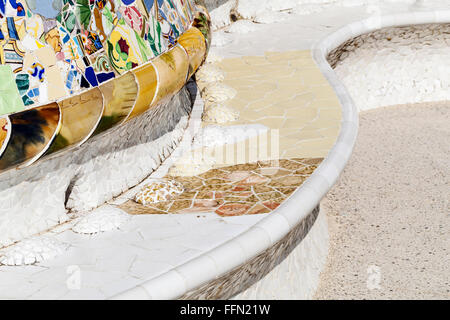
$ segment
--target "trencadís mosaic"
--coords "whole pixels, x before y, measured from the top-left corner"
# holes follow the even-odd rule
[[[70,147],[77,147],[92,137],[141,114],[157,104],[167,99],[180,90],[205,59],[210,41],[210,18],[205,8],[196,4],[192,0],[0,0],[0,170],[29,165],[42,157]]]

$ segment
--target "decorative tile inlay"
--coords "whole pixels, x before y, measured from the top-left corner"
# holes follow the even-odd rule
[[[211,170],[199,175],[191,177],[170,177],[174,182],[156,183],[152,184],[139,193],[135,199],[140,203],[130,200],[119,207],[131,214],[142,214],[195,213],[214,212],[221,216],[235,216],[268,213],[274,210],[296,190],[314,171],[321,162],[322,158],[313,158],[307,159],[296,158],[269,162],[259,162],[247,164],[243,164]],[[184,188],[184,192],[180,194],[181,184]]]
[[[183,185],[175,181],[162,181],[152,183],[146,186],[135,196],[135,200],[140,204],[145,205],[156,204],[162,202],[166,202],[178,194],[183,193]]]
[[[310,51],[291,51],[289,52],[266,52],[264,56],[251,56],[225,59],[221,61],[204,65],[198,73],[199,87],[206,105],[204,121],[220,123],[229,126],[256,124],[261,124],[272,130],[278,130],[279,136],[279,152],[280,158],[307,158],[311,157],[318,158],[325,157],[336,141],[340,129],[341,113],[341,106],[334,92],[312,58]],[[221,111],[222,105],[217,111],[217,103],[225,105],[236,113],[235,117]]]
[[[0,111],[0,115],[10,115],[10,120],[18,117],[32,118],[39,108],[29,109],[37,105],[57,104],[60,108],[60,125],[53,131],[52,140],[40,139],[41,146],[33,149],[28,146],[25,155],[15,151],[15,155],[5,154],[9,159],[0,164],[0,170],[21,165],[26,166],[46,155],[65,149],[81,145],[93,136],[142,114],[157,103],[165,103],[181,89],[205,59],[207,52],[205,34],[210,24],[209,17],[202,7],[197,8],[193,0],[160,0],[156,1],[138,0],[123,1],[103,0],[67,0],[55,1],[51,0],[33,1],[14,0],[8,1],[0,0]],[[39,123],[40,126],[52,127],[52,123]],[[25,141],[23,145],[36,144],[36,141]],[[21,128],[12,125],[10,132]],[[11,133],[14,139],[19,133]],[[30,132],[34,128],[24,128]]]

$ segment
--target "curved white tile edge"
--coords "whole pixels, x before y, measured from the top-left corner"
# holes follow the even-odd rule
[[[388,27],[396,27],[415,24],[440,23],[450,23],[450,10],[440,11],[409,12],[373,17],[352,23],[345,26],[321,40],[313,46],[312,53],[314,60],[335,91],[341,103],[343,119],[341,123],[341,130],[336,142],[323,162],[303,186],[296,191],[293,195],[271,214],[245,232],[208,252],[138,286],[115,296],[111,299],[177,299],[185,293],[198,287],[205,283],[225,274],[266,250],[283,238],[294,227],[313,211],[337,180],[351,156],[358,132],[358,113],[351,97],[328,63],[326,58],[328,53],[346,41],[365,33]]]

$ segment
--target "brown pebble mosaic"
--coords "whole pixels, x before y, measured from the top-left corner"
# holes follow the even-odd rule
[[[221,216],[237,216],[269,213],[275,209],[295,191],[311,175],[321,162],[323,158],[294,158],[268,162],[260,162],[236,165],[217,169],[213,169],[197,176],[189,177],[167,177],[183,185],[185,191],[181,194],[175,196],[168,201],[144,206],[131,199],[118,207],[133,215],[152,214],[173,214],[214,212]]]

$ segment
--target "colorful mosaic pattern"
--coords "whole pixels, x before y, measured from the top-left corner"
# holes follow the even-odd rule
[[[0,0],[0,64],[9,66],[13,74],[23,103],[7,108],[6,104],[0,104],[0,109],[7,113],[17,111],[36,103],[44,103],[94,87],[142,64],[166,51],[175,45],[178,39],[191,25],[194,20],[195,6],[190,0],[61,0],[57,1],[61,7],[60,12],[54,12],[55,1],[49,0],[36,1],[14,0]]]
[[[197,5],[191,0],[26,0],[0,0],[0,111],[13,125],[0,142],[0,156],[1,170],[24,164],[28,165],[37,160],[43,153],[48,154],[83,143],[91,137],[140,114],[179,91],[206,56],[206,39],[197,37],[194,42],[192,34],[202,34],[196,27]],[[16,128],[13,119],[17,118],[15,112],[22,112],[21,116],[32,118],[37,106],[45,105],[53,103],[61,114],[60,125],[45,127],[54,129],[49,138],[41,139],[42,148],[23,148],[22,152],[10,152]],[[178,43],[183,42],[187,48]]]
[[[236,216],[269,213],[275,209],[297,189],[314,171],[322,163],[323,158],[313,158],[305,159],[296,158],[283,160],[236,165],[218,169],[214,169],[200,175],[192,177],[169,177],[183,186],[185,191],[181,194],[173,196],[170,200],[151,204],[143,205],[130,200],[119,207],[130,214],[145,214],[192,213],[213,212],[222,216]]]

